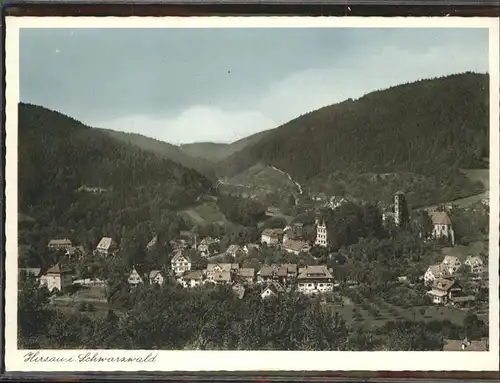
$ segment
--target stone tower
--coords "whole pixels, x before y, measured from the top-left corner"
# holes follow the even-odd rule
[[[401,191],[397,191],[394,196],[394,222],[397,227],[402,227],[406,226],[409,221],[409,212],[405,194]]]
[[[316,246],[323,247],[327,247],[327,228],[325,222],[323,218],[320,225],[319,220],[316,220],[316,227],[317,233],[315,243]]]

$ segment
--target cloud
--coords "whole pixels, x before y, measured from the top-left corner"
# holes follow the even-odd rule
[[[276,122],[258,111],[224,111],[215,107],[195,106],[185,110],[177,116],[172,118],[166,118],[146,116],[129,116],[109,121],[96,121],[92,125],[109,129],[141,134],[175,144],[197,142],[233,142],[239,139],[260,131],[276,127]]]
[[[276,127],[307,112],[350,98],[356,99],[370,92],[413,81],[469,71],[488,72],[488,59],[487,44],[462,44],[458,41],[451,43],[443,40],[429,47],[422,48],[417,51],[397,45],[388,45],[380,49],[346,56],[339,55],[333,62],[315,68],[313,58],[310,68],[285,75],[280,79],[278,75],[265,86],[258,87],[258,92],[249,92],[253,82],[240,83],[237,89],[224,89],[226,101],[213,102],[209,105],[199,105],[186,106],[174,116],[162,117],[155,115],[130,115],[113,120],[95,121],[93,125],[116,130],[138,133],[172,143],[182,143],[207,141],[218,142],[232,142],[254,133]]]

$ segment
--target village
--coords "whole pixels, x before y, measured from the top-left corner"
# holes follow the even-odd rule
[[[330,240],[325,219],[318,216],[314,222],[315,236],[314,242],[306,241],[303,222],[292,222],[284,228],[264,228],[260,234],[260,241],[243,245],[231,244],[225,249],[220,249],[220,238],[207,237],[199,238],[190,231],[181,233],[182,237],[168,241],[172,253],[170,264],[155,270],[145,270],[134,265],[125,277],[131,291],[146,285],[161,286],[166,283],[173,283],[186,289],[202,288],[220,285],[229,286],[239,299],[244,299],[246,291],[256,289],[263,300],[295,291],[306,296],[321,297],[334,296],[333,300],[339,300],[337,292],[345,282],[336,280],[333,268],[320,260],[307,264],[296,262],[273,264],[263,264],[258,267],[253,267],[237,262],[265,250],[280,252],[294,259],[311,258],[312,249],[327,249]],[[421,285],[425,288],[422,298],[432,305],[465,309],[470,308],[476,300],[476,296],[464,292],[461,286],[464,282],[479,281],[487,283],[487,266],[484,259],[477,255],[471,254],[460,258],[455,255],[445,255],[439,264],[430,264],[424,274],[412,283],[405,274],[398,277],[396,283],[412,286]],[[41,286],[63,299],[69,291],[77,287],[104,289],[107,281],[96,277],[77,278],[69,261],[61,261],[44,271],[34,268],[19,270],[33,275],[38,279]],[[421,241],[436,240],[444,242],[451,249],[455,243],[455,235],[449,215],[445,209],[428,212],[433,227],[431,235]],[[404,193],[398,191],[393,198],[393,205],[381,211],[383,225],[391,224],[400,228],[409,224],[410,214]],[[68,260],[82,259],[85,255],[83,246],[76,246],[68,239],[52,239],[48,244],[49,249],[63,252]],[[119,251],[119,246],[113,238],[103,237],[93,252],[93,256],[112,260]],[[331,210],[339,209],[347,200],[343,198],[332,199],[325,204]],[[155,235],[147,246],[147,251],[151,251],[159,241],[159,236]],[[279,209],[271,206],[266,214],[270,217],[279,215]],[[203,267],[193,260],[190,253],[206,261]],[[354,289],[359,285],[359,281],[348,280],[348,289]],[[349,302],[348,294],[344,294],[343,302]]]

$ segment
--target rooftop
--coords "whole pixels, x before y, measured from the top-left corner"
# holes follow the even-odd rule
[[[430,217],[433,224],[434,225],[451,225],[451,220],[446,212],[434,211],[430,212],[429,213]]]

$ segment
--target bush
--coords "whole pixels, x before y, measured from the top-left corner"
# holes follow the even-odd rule
[[[82,312],[87,310],[87,306],[85,302],[81,302],[78,307],[78,309],[81,313]]]

